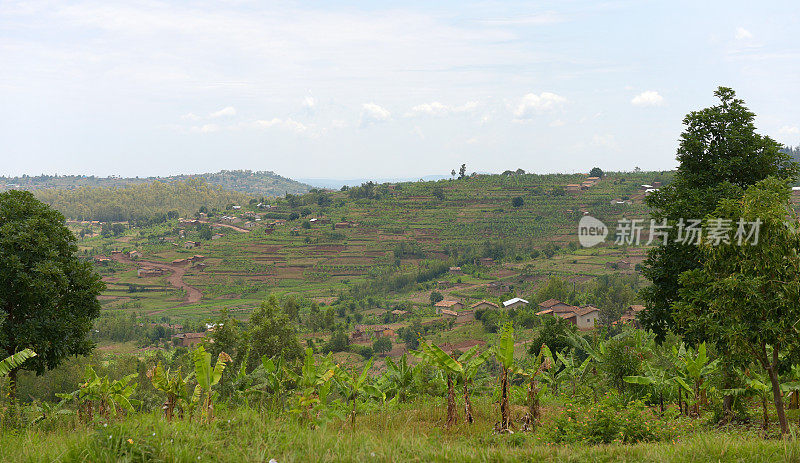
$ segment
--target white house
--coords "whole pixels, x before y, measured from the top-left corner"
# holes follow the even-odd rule
[[[528,301],[518,297],[514,297],[516,298],[513,298],[503,302],[503,308],[506,309],[510,309],[519,307],[527,305],[530,302]]]

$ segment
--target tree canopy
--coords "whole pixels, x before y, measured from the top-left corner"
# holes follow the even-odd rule
[[[29,347],[39,355],[28,360],[20,367],[13,369],[10,376],[14,379],[19,368],[32,370],[39,374],[58,365],[66,356],[88,354],[94,345],[87,337],[93,321],[99,314],[100,306],[97,297],[105,287],[90,263],[78,259],[74,235],[66,228],[62,215],[36,199],[32,193],[12,190],[0,194],[0,308],[0,350],[8,356]]]
[[[674,225],[682,218],[688,220],[701,219],[714,210],[722,199],[741,197],[745,188],[771,176],[788,182],[798,174],[798,167],[782,149],[782,145],[771,138],[757,133],[754,123],[755,116],[731,88],[719,87],[714,94],[721,101],[717,105],[690,113],[682,120],[685,127],[676,156],[680,163],[673,182],[647,197],[646,202],[652,209],[653,218],[657,221],[667,220],[671,226],[667,243],[653,248],[649,253],[642,272],[653,284],[642,291],[648,309],[640,315],[644,327],[652,329],[661,340],[668,331],[677,329],[672,316],[672,306],[681,300],[679,277],[682,272],[701,267],[704,257],[695,245],[676,242],[678,229]],[[700,338],[704,338],[703,333],[696,333]]]

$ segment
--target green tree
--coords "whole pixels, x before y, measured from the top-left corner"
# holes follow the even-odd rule
[[[730,88],[720,87],[713,93],[721,101],[718,105],[689,113],[683,121],[685,127],[677,153],[677,159],[680,163],[672,183],[647,197],[645,202],[651,207],[653,218],[659,222],[666,220],[672,226],[667,242],[650,250],[642,272],[653,284],[641,291],[648,307],[640,316],[644,327],[653,330],[661,341],[669,330],[676,330],[672,307],[681,300],[679,277],[681,273],[702,267],[704,257],[696,245],[676,242],[678,229],[675,225],[682,218],[686,220],[701,219],[714,210],[719,202],[726,198],[740,197],[745,188],[770,176],[791,180],[797,175],[798,167],[786,153],[781,152],[782,145],[769,137],[755,133],[754,115]],[[692,340],[706,339],[705,333],[692,331],[685,333]]]
[[[64,216],[37,200],[30,192],[12,191],[0,193],[0,288],[0,351],[10,355],[30,347],[39,355],[9,370],[12,397],[16,398],[17,372],[23,368],[40,374],[59,365],[64,358],[75,355],[85,355],[92,351],[93,343],[87,338],[93,320],[99,316],[100,306],[97,297],[105,287],[90,263],[77,258],[76,238],[64,224]]]
[[[705,241],[698,250],[702,257],[703,266],[680,275],[681,299],[675,306],[675,317],[679,327],[697,326],[727,347],[725,355],[745,354],[754,359],[764,368],[771,382],[774,402],[783,434],[788,431],[778,370],[779,354],[798,348],[797,321],[800,317],[800,253],[800,239],[796,226],[798,217],[791,211],[789,192],[784,180],[770,178],[749,188],[742,197],[723,200],[711,216],[706,219],[706,224],[715,218],[754,223],[760,221],[757,243],[753,238],[741,245],[735,237],[730,243],[723,242],[715,246],[713,242]]]
[[[590,170],[589,175],[592,177],[597,177],[601,178],[604,174],[603,170],[598,167],[594,167]]]
[[[524,200],[523,198],[518,196],[519,197],[514,197],[512,200],[512,206],[516,208],[518,208],[524,205]]]
[[[248,333],[249,351],[249,368],[254,369],[263,356],[272,357],[282,356],[287,362],[301,357],[302,351],[297,335],[287,314],[279,307],[277,298],[271,294],[268,299],[255,309],[251,317]]]
[[[385,353],[391,351],[392,347],[392,343],[389,337],[381,336],[376,339],[373,343],[373,348],[374,352],[381,353]]]
[[[444,297],[441,292],[437,291],[432,291],[430,294],[430,299],[431,305],[433,305],[443,300],[445,298]]]
[[[211,240],[213,236],[213,233],[211,228],[208,224],[204,224],[200,226],[199,231],[199,235],[200,239],[205,240]]]

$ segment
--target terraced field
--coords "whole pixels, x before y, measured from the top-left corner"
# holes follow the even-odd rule
[[[533,290],[544,275],[560,275],[579,280],[611,272],[631,273],[644,256],[641,248],[620,249],[609,243],[593,249],[580,249],[577,245],[577,221],[586,213],[605,221],[612,230],[620,217],[646,217],[641,185],[670,181],[671,173],[641,173],[610,173],[589,189],[566,193],[565,186],[585,181],[586,175],[487,175],[464,179],[376,186],[374,198],[353,198],[348,191],[316,193],[327,198],[316,202],[308,195],[277,201],[253,231],[216,225],[215,230],[222,238],[203,242],[199,248],[183,249],[182,240],[200,240],[196,227],[170,222],[151,229],[134,229],[116,238],[88,237],[79,243],[87,256],[102,256],[114,251],[141,250],[143,261],[166,264],[200,254],[204,256],[204,266],[187,267],[179,280],[202,293],[199,301],[187,303],[186,289],[168,276],[139,278],[135,269],[143,265],[134,261],[118,262],[103,271],[110,286],[103,298],[108,309],[156,313],[175,318],[206,318],[224,307],[244,316],[270,293],[293,294],[303,298],[331,298],[356,286],[405,274],[415,276],[443,263],[471,265],[475,257],[495,257],[492,266],[464,276],[435,272],[425,279],[427,289],[442,281],[442,291],[470,297],[490,294],[487,285],[494,281],[506,281],[522,293]],[[419,291],[387,291],[386,298],[423,304]],[[289,218],[292,212],[301,212],[306,216],[267,228],[266,224],[277,218]],[[301,224],[314,216],[328,223]],[[471,285],[469,292],[460,286],[450,287],[460,280]],[[512,198],[521,197],[523,204],[514,208]],[[539,252],[549,249],[555,253],[549,258]],[[140,292],[130,292],[131,285],[141,285]],[[337,221],[352,223],[351,227],[336,226]],[[240,211],[262,212],[253,206]],[[612,264],[624,260],[623,269]]]

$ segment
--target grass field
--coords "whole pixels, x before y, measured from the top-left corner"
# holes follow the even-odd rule
[[[279,462],[344,461],[420,461],[492,461],[614,462],[621,461],[652,462],[765,462],[800,461],[800,443],[796,440],[765,439],[758,431],[739,429],[718,430],[702,427],[695,423],[678,423],[682,431],[690,430],[689,435],[671,436],[667,441],[630,444],[618,443],[595,445],[585,443],[555,444],[548,440],[548,428],[542,427],[533,432],[498,435],[491,429],[497,407],[485,401],[476,402],[476,422],[472,425],[460,424],[448,430],[442,429],[443,401],[430,400],[401,406],[397,409],[371,413],[358,419],[355,430],[346,423],[335,419],[314,429],[290,419],[244,407],[229,411],[220,406],[214,421],[208,424],[179,420],[169,423],[157,414],[134,415],[123,422],[72,427],[63,423],[49,430],[42,429],[0,434],[0,460],[11,462],[90,462],[197,461],[250,462],[275,460]]]

